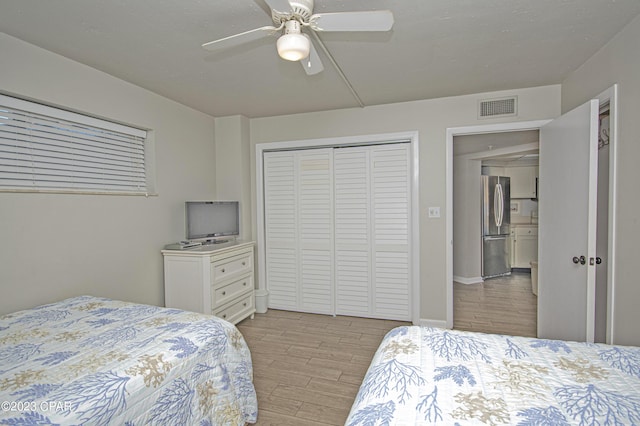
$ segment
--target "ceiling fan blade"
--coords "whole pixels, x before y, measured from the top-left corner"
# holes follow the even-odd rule
[[[291,11],[291,6],[289,2],[289,0],[265,0],[265,1],[269,7],[273,10],[284,13],[287,13]]]
[[[267,36],[275,34],[278,30],[278,28],[271,26],[265,26],[241,33],[206,43],[201,46],[206,50],[213,51],[223,49],[244,43],[260,39]]]
[[[322,72],[324,68],[319,56],[315,48],[314,44],[310,39],[310,52],[307,58],[300,60],[300,62],[304,69],[307,75],[314,75]],[[309,38],[308,34],[304,34],[305,37]]]
[[[312,15],[309,21],[311,28],[317,31],[390,31],[394,23],[394,18],[391,10],[382,10],[380,11],[345,12],[331,13],[323,13]]]

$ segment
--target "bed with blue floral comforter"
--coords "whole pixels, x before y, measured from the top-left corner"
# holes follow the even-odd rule
[[[370,425],[424,425],[428,424],[459,425],[478,424],[493,425],[640,425],[640,348],[581,343],[466,332],[433,328],[411,326],[397,328],[389,332],[382,342],[366,374],[347,421],[347,426]]]
[[[241,334],[233,325],[216,317],[179,310],[123,302],[87,296],[82,296],[0,317],[0,425],[7,425],[201,425],[242,425],[256,422],[257,401],[252,379],[252,365],[249,350]]]

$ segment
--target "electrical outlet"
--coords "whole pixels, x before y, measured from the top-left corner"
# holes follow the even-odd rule
[[[440,207],[429,207],[428,210],[428,217],[431,218],[439,218],[440,216]]]

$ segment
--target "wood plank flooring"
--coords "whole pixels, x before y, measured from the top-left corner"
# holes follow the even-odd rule
[[[514,272],[510,276],[489,279],[479,284],[461,284],[454,281],[454,329],[491,333],[536,337],[537,329],[537,297],[532,293],[531,282],[531,275],[527,272]]]
[[[393,328],[410,323],[341,316],[336,317],[275,310],[270,310],[264,314],[256,314],[253,320],[247,319],[238,324],[252,353],[255,386],[258,397],[259,414],[257,425],[294,425],[299,426],[322,425],[343,425],[372,358],[384,335]],[[536,333],[537,297],[532,294],[530,275],[526,273],[515,273],[509,278],[499,278],[488,280],[481,284],[469,285],[454,283],[454,329],[534,337]]]
[[[258,398],[259,415],[257,425],[344,425],[352,404],[373,356],[385,334],[394,327],[411,324],[403,322],[340,316],[336,317],[275,310],[269,310],[264,314],[256,314],[254,320],[246,319],[237,325],[251,350],[254,370],[254,382]]]

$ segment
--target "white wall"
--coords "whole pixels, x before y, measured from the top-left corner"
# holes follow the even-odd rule
[[[421,293],[421,319],[441,322],[446,320],[446,269],[445,206],[446,184],[445,178],[446,128],[501,122],[526,121],[553,118],[560,114],[560,86],[543,87],[428,100],[359,108],[253,119],[251,121],[251,171],[255,174],[255,144],[259,143],[412,131],[418,131],[420,144],[420,191]],[[479,99],[493,98],[517,94],[519,105],[519,116],[501,120],[477,120],[477,103]],[[435,219],[426,217],[429,206],[440,206],[442,217]],[[255,200],[255,176],[252,176],[252,199]],[[255,227],[255,214],[253,220]]]
[[[155,134],[158,197],[16,193],[0,193],[0,314],[75,295],[90,294],[138,302],[162,305],[164,301],[162,258],[160,251],[164,244],[184,238],[184,200],[189,199],[215,199],[214,128],[213,118],[86,66],[0,33],[0,50],[4,56],[0,68],[0,88],[4,93],[17,95],[153,130]]]
[[[231,200],[240,202],[241,239],[250,240],[253,234],[251,220],[252,201],[251,194],[251,175],[249,165],[250,138],[249,133],[250,122],[248,118],[243,116],[229,116],[215,119],[215,135],[216,147],[215,151],[216,165],[216,192],[219,200]]]
[[[482,204],[481,179],[481,161],[470,159],[466,156],[459,156],[454,158],[453,169],[453,257],[453,271],[454,281],[468,284],[482,282],[481,272],[482,268],[481,208]]]
[[[640,41],[640,17],[637,17],[606,45],[562,83],[562,110],[565,112],[596,96],[615,83],[619,84],[618,103],[617,183],[615,189],[617,194],[615,224],[615,244],[616,254],[614,270],[615,282],[613,305],[613,325],[612,342],[618,344],[640,345],[640,308],[640,288],[637,265],[638,245],[640,241],[640,200],[638,186],[640,179],[640,170],[637,165],[640,158],[640,59],[638,52],[638,41]]]

